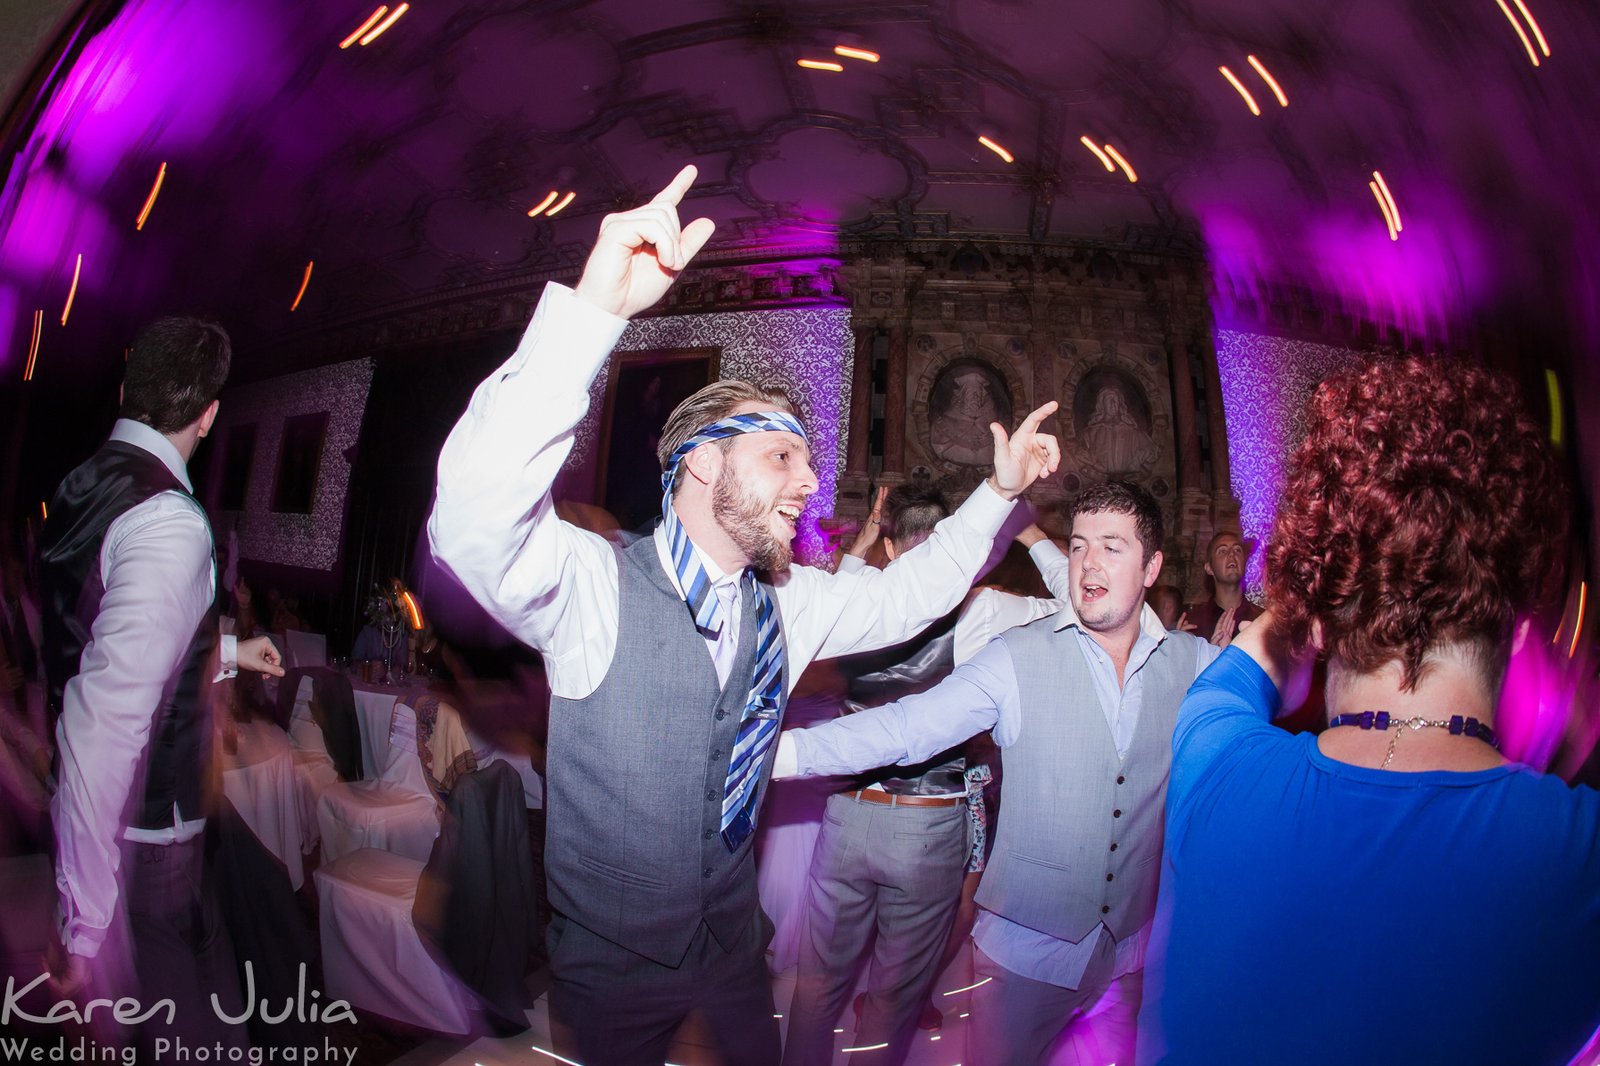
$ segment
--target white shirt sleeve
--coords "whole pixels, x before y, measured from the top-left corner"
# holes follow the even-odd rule
[[[993,639],[1010,628],[1026,624],[1059,611],[1064,601],[1020,596],[995,589],[984,589],[976,595],[958,620],[955,632],[954,662],[959,666],[972,658]]]
[[[1067,600],[1070,596],[1070,563],[1068,557],[1054,541],[1046,539],[1036,543],[1029,549],[1029,553],[1047,588],[1056,600]]]
[[[56,737],[60,763],[58,788],[51,805],[57,840],[57,886],[61,909],[63,942],[71,954],[93,957],[107,934],[119,895],[119,837],[137,769],[167,684],[176,673],[216,593],[210,529],[198,506],[188,497],[170,491],[150,498],[116,519],[108,529],[99,557],[105,591],[76,675],[66,684]]]
[[[1013,506],[983,483],[956,512],[939,523],[929,538],[881,570],[870,567],[831,574],[811,567],[795,566],[775,583],[786,637],[792,684],[811,661],[893,645],[911,637],[959,604],[986,559],[994,538]]]
[[[440,455],[436,499],[428,525],[431,551],[493,618],[519,639],[543,653],[553,694],[579,699],[593,692],[609,667],[618,633],[618,579],[613,548],[602,538],[558,520],[549,491],[572,447],[574,430],[588,410],[588,388],[628,323],[591,305],[564,286],[550,283],[514,355],[479,386]]]

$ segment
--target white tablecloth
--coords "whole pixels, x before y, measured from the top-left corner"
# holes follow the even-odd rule
[[[287,735],[275,724],[260,719],[237,725],[237,753],[224,756],[223,790],[248,826],[262,844],[285,864],[292,887],[298,890],[303,883],[304,875],[301,851],[304,838],[298,783],[292,749]]]

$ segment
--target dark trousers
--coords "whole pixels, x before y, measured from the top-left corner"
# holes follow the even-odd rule
[[[135,1029],[91,1024],[91,1033],[106,1043],[137,1045],[141,1061],[153,1062],[157,1039],[197,1046],[249,1047],[246,1025],[223,1022],[218,1011],[234,1019],[243,1015],[243,1000],[233,951],[214,892],[204,878],[204,836],[182,844],[162,845],[121,842],[121,898],[111,930],[91,964],[90,996],[134,996],[146,1009],[170,999],[172,1008],[159,1010]]]
[[[673,1035],[691,1011],[699,1014],[718,1046],[722,1061],[733,1066],[771,1066],[779,1061],[779,1032],[764,955],[773,927],[758,908],[747,927],[732,946],[724,949],[702,923],[681,963],[674,968],[658,964],[612,942],[560,914],[553,915],[547,939],[553,982],[548,1001],[557,1053],[588,1066],[662,1066]]]

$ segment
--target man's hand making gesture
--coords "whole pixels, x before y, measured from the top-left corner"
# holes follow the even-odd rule
[[[695,166],[686,166],[650,203],[632,210],[606,216],[575,292],[579,297],[625,320],[655,304],[714,232],[714,223],[704,216],[680,228],[677,206],[698,175]]]
[[[1011,435],[998,423],[990,423],[994,440],[994,472],[989,480],[992,488],[1005,499],[1014,499],[1040,477],[1048,476],[1058,468],[1061,456],[1058,441],[1052,434],[1038,432],[1041,422],[1056,411],[1059,405],[1056,401],[1049,401],[1029,414]]]

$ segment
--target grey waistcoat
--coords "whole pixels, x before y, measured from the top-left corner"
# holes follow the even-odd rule
[[[552,698],[548,758],[547,869],[551,904],[558,912],[605,938],[666,966],[679,964],[702,920],[720,944],[731,944],[752,919],[758,903],[751,837],[730,854],[718,832],[725,779],[754,664],[757,613],[749,590],[743,590],[737,652],[725,691],[720,689],[705,642],[659,561],[653,537],[645,536],[619,552],[620,618],[616,649],[607,674],[595,692],[583,699]],[[763,794],[777,746],[771,745],[761,774]]]
[[[1056,618],[1049,616],[1003,634],[1015,666],[1023,717],[1019,740],[1003,750],[1003,804],[994,851],[980,886],[976,902],[1002,917],[1062,940],[1081,941],[1103,921],[1118,941],[1137,932],[1154,914],[1164,828],[1164,805],[1171,758],[1171,743],[1179,703],[1195,676],[1195,643],[1182,635],[1168,636],[1141,669],[1144,689],[1141,712],[1126,759],[1120,759],[1097,697],[1078,633],[1054,630]]]

